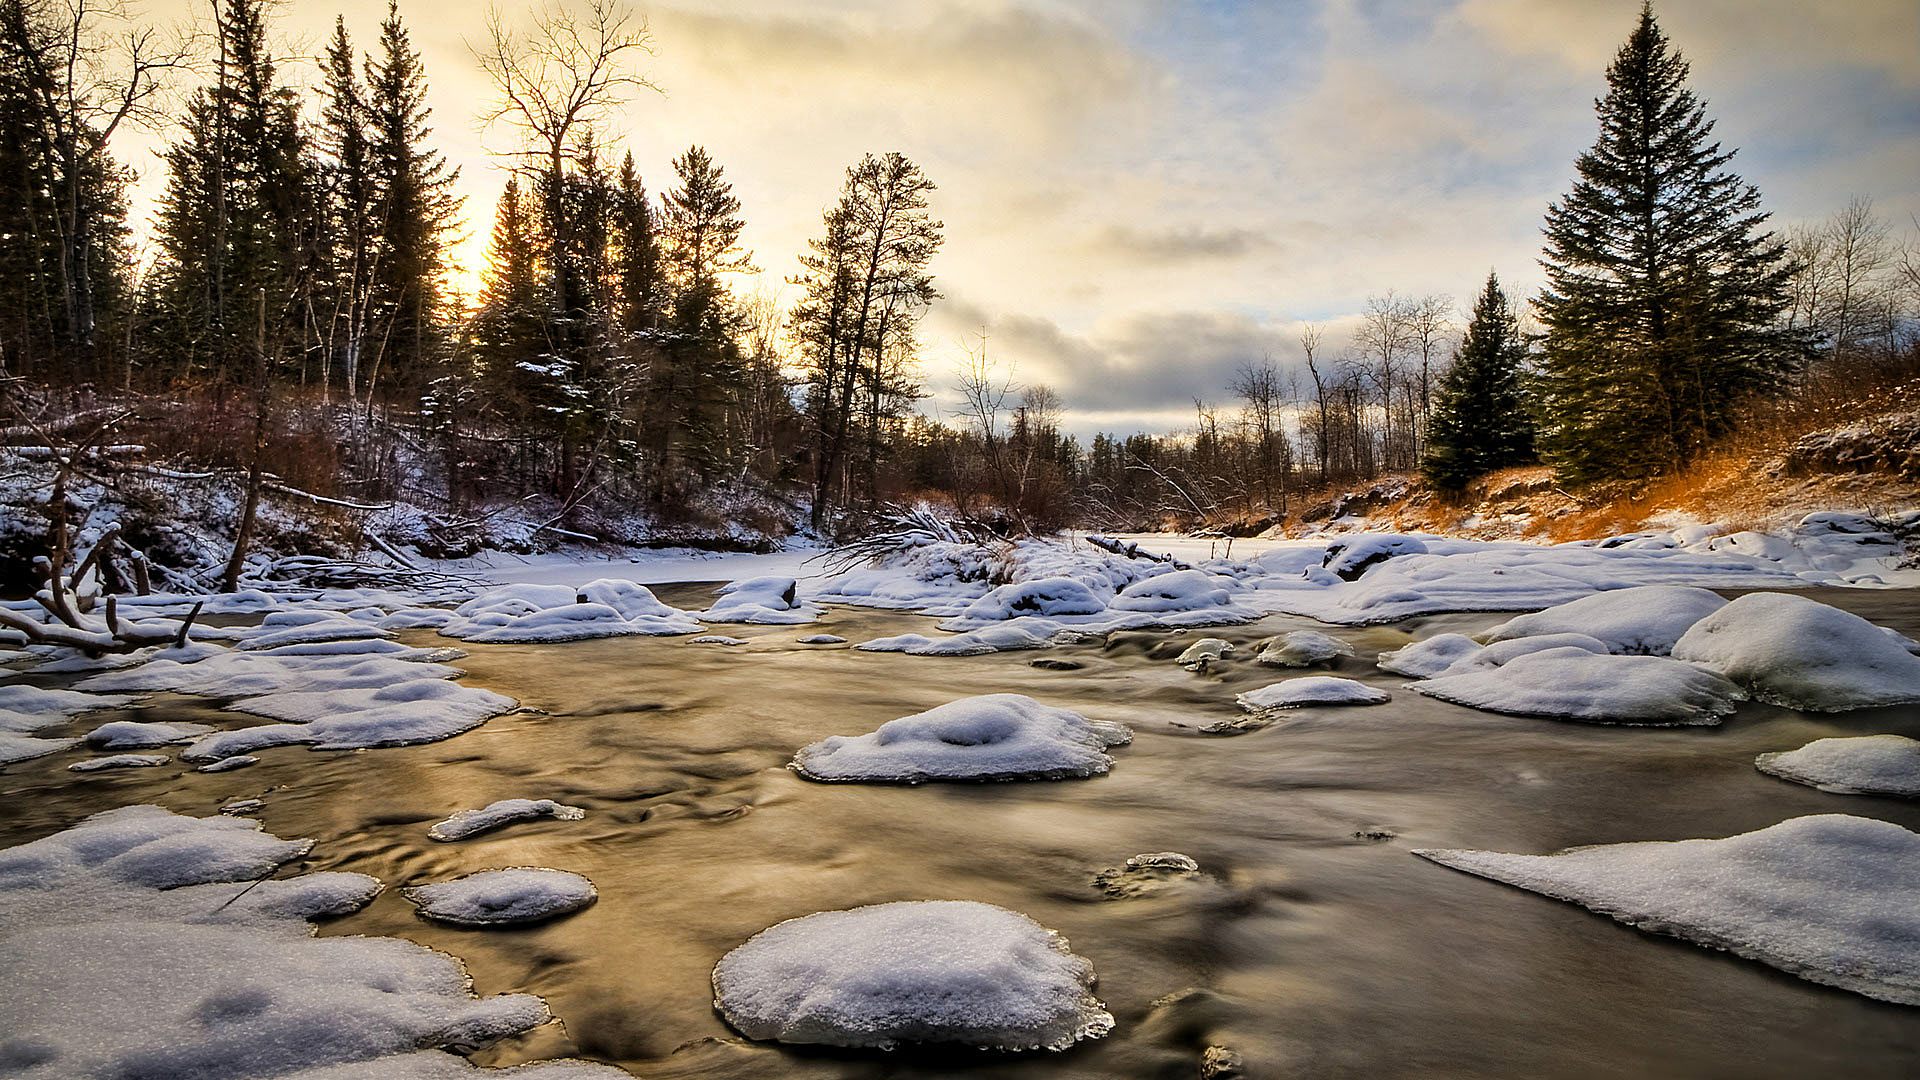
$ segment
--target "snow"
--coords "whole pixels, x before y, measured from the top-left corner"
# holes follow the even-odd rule
[[[597,579],[579,586],[512,584],[485,592],[454,609],[454,618],[438,630],[444,636],[480,643],[546,643],[632,635],[656,636],[699,633],[702,625],[690,614],[659,602],[649,589],[628,580]]]
[[[391,638],[392,633],[338,612],[320,610],[273,611],[266,615],[258,627],[248,630],[235,647],[244,650],[263,650],[286,646],[351,641],[363,641]]]
[[[833,634],[821,633],[810,635],[797,639],[797,644],[812,645],[844,644],[849,639]]]
[[[1845,815],[1797,817],[1767,828],[1726,838],[1602,845],[1542,856],[1461,850],[1423,850],[1415,853],[1450,867],[1577,904],[1649,932],[1668,934],[1765,963],[1797,976],[1887,1001],[1920,1006],[1920,904],[1920,836],[1893,823]]]
[[[25,733],[64,722],[68,717],[88,712],[125,706],[133,701],[131,697],[89,693],[72,690],[45,689],[23,684],[0,685],[0,733]]]
[[[428,836],[433,840],[447,842],[459,840],[521,821],[549,818],[568,821],[582,819],[585,815],[585,809],[558,803],[550,799],[531,799],[517,798],[496,801],[483,808],[459,811],[429,829]]]
[[[695,616],[704,622],[785,625],[803,624],[814,621],[825,610],[819,605],[797,598],[798,581],[792,577],[762,576],[734,582],[722,587],[715,603]]]
[[[1760,754],[1756,760],[1756,767],[1769,774],[1834,793],[1920,797],[1920,741],[1892,734],[1866,736],[1822,738],[1795,750]]]
[[[0,730],[0,766],[36,758],[68,749],[78,744],[79,740],[68,738],[37,738]]]
[[[69,765],[68,770],[74,772],[89,772],[112,769],[148,767],[153,767],[166,764],[170,760],[167,755],[141,754],[121,754],[88,758]]]
[[[1522,654],[1494,668],[1459,670],[1459,664],[1472,664],[1474,656],[1458,662],[1445,673],[1412,686],[1415,691],[1437,699],[1487,711],[1601,723],[1650,726],[1714,725],[1733,713],[1740,690],[1719,675],[1666,657],[1613,655],[1571,645]]]
[[[215,760],[197,766],[196,771],[204,773],[214,773],[230,771],[258,764],[260,758],[250,755],[241,754]]]
[[[1052,577],[1000,586],[968,605],[954,621],[953,629],[967,629],[962,623],[976,626],[981,623],[1004,621],[1025,615],[1058,616],[1099,614],[1107,610],[1107,601],[1087,585],[1071,577]]]
[[[97,727],[84,736],[85,743],[91,748],[106,750],[136,750],[189,742],[214,730],[211,726],[188,723],[151,723],[131,721],[113,721]]]
[[[440,1050],[483,1046],[545,1023],[551,1016],[539,998],[518,994],[475,999],[465,970],[451,957],[396,938],[312,937],[311,920],[358,911],[380,891],[380,881],[355,873],[318,873],[262,881],[279,866],[309,853],[311,841],[278,839],[244,817],[183,817],[154,806],[132,806],[96,815],[60,833],[0,853],[0,1010],[0,1049],[8,1076],[31,1080],[74,1076],[246,1078],[270,1076],[409,1076],[424,1051],[460,1065],[460,1071],[416,1074],[486,1076]]]
[[[1425,554],[1429,549],[1423,538],[1411,536],[1380,533],[1365,533],[1337,539],[1327,545],[1321,566],[1343,581],[1354,581],[1375,565],[1397,556],[1413,554]]]
[[[1608,652],[1667,655],[1687,629],[1726,605],[1726,599],[1709,590],[1685,586],[1653,585],[1602,592],[1540,611],[1516,617],[1488,631],[1488,642],[1552,634],[1577,633],[1604,641]]]
[[[965,901],[906,901],[815,914],[777,924],[728,953],[713,970],[715,1006],[733,1027],[751,1039],[889,1049],[903,1043],[940,1043],[1001,1050],[1064,1049],[1084,1038],[1097,1038],[1112,1030],[1113,1018],[1091,994],[1093,966],[1069,951],[1066,940],[1022,915],[984,903]]]
[[[1340,639],[1318,631],[1298,630],[1289,632],[1268,642],[1256,656],[1256,661],[1265,665],[1287,667],[1306,667],[1335,660],[1339,657],[1353,655],[1352,647]]]
[[[182,753],[183,760],[201,762],[283,745],[309,745],[319,751],[414,745],[448,738],[479,726],[487,720],[518,707],[514,698],[433,678],[416,678],[376,688],[292,691],[249,698],[233,703],[229,708],[285,722],[223,731],[199,739]]]
[[[749,640],[728,635],[708,634],[690,639],[689,644],[709,644],[727,646],[736,646],[750,644]]]
[[[1179,654],[1175,661],[1179,666],[1190,671],[1204,671],[1214,663],[1238,650],[1232,642],[1220,638],[1206,637],[1195,641]]]
[[[1828,712],[1920,702],[1920,659],[1905,649],[1893,636],[1861,617],[1795,594],[1755,593],[1739,597],[1692,627],[1674,647],[1673,656],[1715,670],[1747,689],[1754,698],[1790,708]]]
[[[424,679],[450,679],[462,673],[457,669],[438,663],[399,660],[380,655],[366,656],[358,653],[286,656],[259,652],[226,651],[190,663],[160,658],[138,667],[95,675],[76,684],[80,689],[140,692],[168,691],[215,697],[246,697],[289,691],[335,691],[376,688]]]
[[[1131,742],[1131,733],[1124,725],[1088,719],[1070,710],[1048,706],[1022,694],[994,694],[960,699],[926,711],[889,721],[874,732],[854,737],[834,736],[800,749],[790,767],[813,780],[918,783],[929,781],[990,781],[1084,777],[1108,772],[1114,762],[1105,749]]]
[[[1186,612],[1231,606],[1233,591],[1238,585],[1230,578],[1196,569],[1188,569],[1150,576],[1122,588],[1111,604],[1114,609],[1152,613]]]
[[[422,916],[440,922],[473,927],[516,925],[548,920],[579,911],[597,900],[597,892],[589,879],[573,873],[546,868],[520,867],[475,872],[446,882],[403,888],[402,895],[416,906]]]
[[[1513,638],[1480,648],[1455,660],[1438,674],[1443,675],[1455,675],[1497,668],[1519,657],[1555,649],[1572,649],[1595,654],[1606,654],[1610,652],[1606,642],[1584,634],[1572,633],[1554,633],[1530,637]]]
[[[1277,682],[1258,689],[1237,695],[1236,701],[1243,709],[1252,712],[1326,705],[1379,705],[1391,700],[1389,692],[1350,679],[1328,676],[1303,676]]]
[[[1414,678],[1428,678],[1439,674],[1457,661],[1479,652],[1483,647],[1465,634],[1443,633],[1414,642],[1399,649],[1380,653],[1376,659],[1377,666],[1386,671]]]
[[[1081,640],[1086,632],[1050,620],[1036,617],[1024,617],[1000,624],[990,624],[979,630],[938,638],[912,633],[871,640],[853,646],[855,650],[871,652],[896,652],[918,656],[969,656],[1047,647],[1059,641]]]

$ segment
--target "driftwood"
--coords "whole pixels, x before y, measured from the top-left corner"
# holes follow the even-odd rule
[[[1083,538],[1090,544],[1096,547],[1122,557],[1168,564],[1180,570],[1190,569],[1188,565],[1169,554],[1154,553],[1140,548],[1138,544],[1130,541],[1122,541],[1098,535],[1090,534]]]

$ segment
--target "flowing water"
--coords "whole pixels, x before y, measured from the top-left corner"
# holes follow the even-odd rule
[[[397,886],[499,866],[548,865],[588,875],[602,894],[593,908],[549,924],[520,930],[465,931],[422,922],[394,890],[322,933],[400,935],[463,958],[480,993],[539,993],[565,1021],[479,1055],[489,1065],[578,1052],[648,1077],[1194,1077],[1206,1046],[1233,1047],[1253,1077],[1510,1076],[1543,1077],[1911,1077],[1920,1071],[1920,1012],[1801,981],[1752,962],[1639,932],[1576,907],[1432,865],[1408,853],[1426,846],[1543,852],[1580,844],[1728,835],[1814,812],[1862,813],[1920,830],[1920,804],[1828,794],[1759,774],[1752,757],[1834,734],[1920,733],[1920,708],[1818,716],[1749,704],[1720,729],[1632,729],[1497,716],[1423,699],[1371,665],[1374,652],[1406,643],[1410,630],[1479,632],[1502,616],[1455,615],[1389,628],[1335,630],[1360,652],[1337,671],[1396,692],[1385,707],[1305,710],[1278,726],[1227,738],[1197,728],[1237,716],[1232,695],[1287,675],[1243,659],[1203,676],[1181,671],[1170,658],[1202,633],[1248,643],[1311,622],[1280,617],[1228,630],[1119,634],[1107,643],[982,657],[924,658],[794,644],[797,637],[829,630],[854,640],[928,628],[919,616],[836,608],[817,627],[726,629],[752,643],[734,648],[642,637],[541,646],[471,646],[466,682],[508,693],[535,708],[438,745],[347,753],[270,749],[253,769],[209,776],[169,767],[74,776],[60,754],[0,773],[0,846],[38,838],[104,808],[145,801],[200,815],[235,797],[262,797],[267,830],[320,841],[303,868],[365,871]],[[1060,931],[1095,965],[1116,1032],[1062,1054],[1008,1055],[791,1049],[739,1040],[711,1008],[709,970],[725,952],[772,923],[821,910],[928,897],[999,903]],[[908,787],[810,784],[784,768],[795,748],[829,734],[852,734],[961,696],[1011,690],[1135,727],[1111,775],[1082,781]],[[507,797],[550,797],[588,809],[582,822],[537,821],[452,845],[427,841],[426,828],[450,812]],[[1110,899],[1093,876],[1135,854],[1171,850],[1195,857],[1207,876],[1145,895]],[[1826,591],[1818,597],[1920,635],[1920,600],[1911,593]],[[235,721],[187,698],[164,698],[141,710],[147,719]],[[699,607],[705,588],[662,587],[667,602]],[[1036,655],[1081,662],[1078,671],[1036,670]]]

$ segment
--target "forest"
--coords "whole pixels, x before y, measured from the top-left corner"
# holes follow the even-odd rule
[[[747,215],[722,163],[696,144],[673,157],[671,175],[643,178],[612,116],[626,101],[655,92],[645,64],[655,44],[642,14],[614,0],[585,0],[511,20],[495,12],[471,53],[495,90],[485,119],[509,141],[478,292],[457,290],[450,238],[464,214],[426,104],[427,72],[397,2],[364,50],[341,20],[307,80],[263,0],[222,0],[202,25],[176,36],[109,2],[0,0],[0,407],[13,458],[97,463],[137,457],[147,479],[191,469],[232,479],[233,580],[261,498],[296,494],[321,507],[418,507],[408,540],[430,555],[470,553],[504,514],[546,537],[647,543],[667,534],[846,537],[897,507],[921,504],[1011,530],[1283,523],[1338,486],[1415,473],[1443,494],[1508,465],[1545,462],[1567,487],[1633,485],[1680,469],[1730,432],[1909,380],[1920,370],[1920,223],[1889,221],[1859,198],[1822,220],[1775,228],[1688,83],[1689,68],[1648,9],[1609,69],[1596,140],[1543,220],[1545,289],[1520,297],[1474,268],[1459,268],[1466,301],[1383,289],[1340,329],[1303,323],[1298,360],[1249,355],[1229,386],[1194,386],[1192,426],[1176,432],[1065,433],[1059,394],[1013,377],[982,326],[958,372],[928,370],[922,320],[941,297],[939,187],[907,154],[879,147],[848,165],[804,253],[749,252],[740,242]],[[150,236],[135,231],[116,133],[136,126],[165,133],[165,195]],[[953,382],[965,407],[936,420],[923,406],[935,385]]]

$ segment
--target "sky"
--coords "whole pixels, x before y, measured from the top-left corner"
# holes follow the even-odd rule
[[[988,354],[1018,385],[1047,384],[1064,400],[1069,431],[1170,431],[1192,422],[1195,398],[1226,405],[1235,369],[1266,356],[1295,371],[1302,325],[1315,322],[1336,352],[1371,294],[1448,294],[1467,304],[1492,270],[1519,296],[1538,289],[1541,215],[1570,184],[1575,156],[1593,141],[1605,67],[1636,21],[1640,0],[1281,0],[1259,3],[1154,0],[680,0],[634,7],[648,22],[654,50],[638,67],[661,91],[636,95],[607,126],[655,192],[671,185],[670,159],[694,142],[706,147],[735,186],[759,274],[737,288],[782,291],[849,165],[866,152],[903,151],[938,185],[933,204],[947,235],[933,268],[942,296],[922,326],[928,414],[953,416],[953,373],[984,331]],[[1860,195],[1905,228],[1920,211],[1920,4],[1912,0],[1665,0],[1655,13],[1693,68],[1692,85],[1779,227],[1823,218]],[[454,251],[460,280],[476,279],[513,134],[479,122],[494,94],[471,53],[486,37],[482,1],[402,0],[400,9],[428,71],[435,143],[459,169],[468,233]],[[387,0],[287,0],[274,15],[289,78],[309,84],[337,13],[362,49],[374,45]],[[135,216],[147,213],[164,180],[153,152],[171,133],[129,131],[117,149],[140,174]],[[145,0],[145,21],[171,25],[204,11],[209,0]],[[509,26],[530,19],[529,4],[501,2]]]

